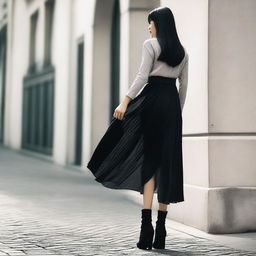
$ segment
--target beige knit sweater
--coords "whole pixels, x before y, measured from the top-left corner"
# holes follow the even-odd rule
[[[141,91],[146,84],[149,76],[156,76],[173,77],[178,78],[179,84],[179,95],[181,107],[182,111],[183,109],[187,93],[188,77],[188,64],[189,56],[185,48],[185,57],[178,66],[174,67],[169,66],[165,62],[159,61],[157,59],[161,52],[161,48],[159,43],[156,37],[151,38],[147,39],[143,42],[142,51],[142,57],[140,66],[137,74],[132,84],[128,90],[126,95],[133,99],[135,98],[137,94]]]

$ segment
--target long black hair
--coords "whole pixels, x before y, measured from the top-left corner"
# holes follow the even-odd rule
[[[154,9],[149,13],[148,18],[148,24],[153,20],[156,28],[156,36],[159,43],[161,47],[161,53],[157,60],[164,61],[170,66],[174,67],[181,63],[185,55],[185,50],[180,41],[177,32],[173,12],[167,7],[159,7]]]

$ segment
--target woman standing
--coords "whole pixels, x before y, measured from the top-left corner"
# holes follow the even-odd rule
[[[94,175],[96,180],[106,187],[113,189],[127,189],[137,191],[143,194],[143,204],[140,236],[136,247],[144,249],[161,248],[165,248],[165,241],[166,235],[165,222],[168,204],[184,201],[183,186],[182,133],[182,112],[186,96],[188,79],[188,54],[178,38],[173,12],[167,7],[160,7],[151,11],[148,16],[150,38],[144,40],[142,48],[142,58],[138,73],[120,105],[115,109],[111,123],[95,150],[87,166]],[[154,193],[157,193],[159,207],[155,232],[152,223],[152,202]],[[177,90],[176,83],[177,77],[179,81],[179,91]],[[153,242],[154,232],[156,237]]]

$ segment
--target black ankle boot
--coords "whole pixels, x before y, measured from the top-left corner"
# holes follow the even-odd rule
[[[153,243],[153,247],[157,249],[164,249],[165,247],[165,240],[167,232],[166,233],[165,222],[168,211],[162,211],[158,210],[158,214],[156,224],[155,234],[155,238]]]
[[[141,229],[140,233],[139,242],[137,242],[137,247],[140,249],[152,250],[152,244],[154,233],[154,229],[152,223],[152,210],[150,209],[142,209],[141,212],[141,218],[142,216],[141,225]]]

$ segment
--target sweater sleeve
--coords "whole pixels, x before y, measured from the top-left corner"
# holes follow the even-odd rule
[[[134,99],[137,94],[147,82],[149,74],[153,66],[154,55],[154,51],[149,39],[148,39],[143,42],[142,51],[142,57],[140,66],[137,74],[132,84],[128,90],[126,94],[128,96],[133,99]]]
[[[189,58],[188,53],[186,59],[179,76],[178,78],[179,82],[179,96],[181,108],[182,111],[183,109],[186,97],[187,92],[188,80],[188,66]]]

